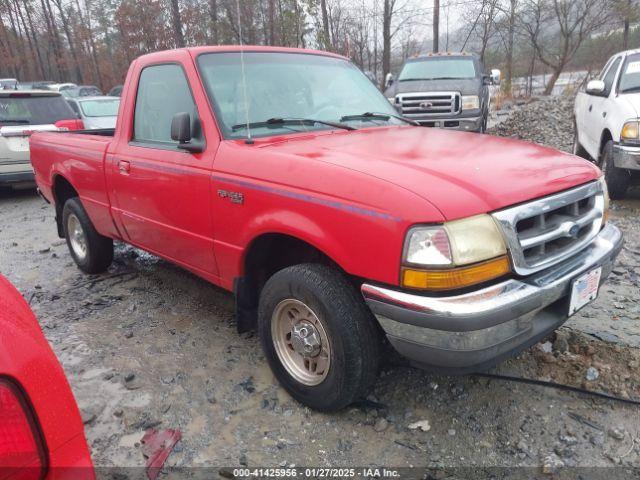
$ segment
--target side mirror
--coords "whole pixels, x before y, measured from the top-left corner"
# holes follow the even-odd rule
[[[180,143],[188,143],[191,139],[191,122],[189,113],[181,112],[174,115],[172,119],[171,126],[171,139]]]
[[[500,85],[501,81],[501,71],[498,69],[492,69],[491,72],[490,76],[491,82],[493,85]]]
[[[394,77],[392,73],[388,73],[386,76],[385,81],[385,88],[389,88],[394,82]]]
[[[587,83],[586,89],[586,93],[590,95],[601,96],[605,93],[605,83],[601,80],[592,80]]]
[[[203,148],[202,144],[198,143],[191,143],[192,137],[191,119],[189,113],[185,112],[179,112],[173,116],[171,124],[171,139],[178,142],[178,148],[186,150],[195,153],[202,152]]]

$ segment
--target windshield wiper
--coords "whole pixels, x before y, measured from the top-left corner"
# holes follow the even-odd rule
[[[474,78],[472,77],[432,77],[430,78],[414,78],[400,79],[399,82],[412,81],[422,81],[441,80],[458,80],[468,78]]]
[[[633,86],[635,87],[630,87],[626,89],[620,91],[620,93],[627,93],[631,92],[640,91],[640,86]]]
[[[315,119],[303,118],[271,118],[265,121],[237,124],[231,127],[232,131],[242,130],[241,129],[266,127],[269,128],[277,128],[284,125],[298,124],[303,125],[313,125],[318,124],[330,126],[336,128],[347,130],[355,130],[355,128],[351,126],[339,123]]]
[[[29,124],[30,122],[29,120],[25,119],[0,119],[0,123],[10,123],[25,124]]]
[[[346,115],[341,117],[340,122],[348,121],[353,120],[380,120],[387,121],[391,118],[394,118],[410,124],[415,126],[419,126],[419,123],[410,119],[397,115],[387,113],[373,112],[367,112],[360,114]]]

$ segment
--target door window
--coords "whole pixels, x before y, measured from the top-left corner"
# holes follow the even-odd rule
[[[166,64],[145,67],[140,76],[137,93],[134,120],[134,140],[140,142],[147,142],[169,144],[177,144],[171,138],[171,121],[175,114],[185,112],[190,113],[193,125],[197,112],[187,79],[182,68],[178,65],[172,64]]]
[[[618,57],[612,63],[609,69],[605,75],[603,79],[605,86],[604,95],[608,96],[611,91],[615,78],[621,59],[622,58]]]

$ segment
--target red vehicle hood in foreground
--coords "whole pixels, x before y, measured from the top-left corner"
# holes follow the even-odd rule
[[[336,165],[388,181],[420,196],[435,206],[447,220],[455,219],[492,211],[557,192],[597,179],[600,174],[599,169],[584,159],[549,148],[526,142],[480,134],[426,128],[390,127],[365,129],[355,132],[341,132],[309,136],[290,136],[284,142],[272,140],[263,147],[276,150],[280,153],[296,155]]]
[[[44,336],[36,319],[22,296],[5,278],[0,275],[0,380],[5,400],[9,387],[23,406],[21,415],[25,418],[25,425],[29,424],[31,432],[8,428],[16,422],[15,410],[8,409],[7,404],[0,403],[0,479],[8,479],[87,480],[94,480],[94,473],[84,434],[83,424],[74,398],[64,373],[56,357]]]

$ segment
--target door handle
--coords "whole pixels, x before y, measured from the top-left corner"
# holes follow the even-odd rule
[[[120,174],[128,175],[130,171],[130,162],[125,160],[122,160],[118,161],[118,166]]]
[[[593,107],[593,105],[590,105],[588,111],[591,112]]]

